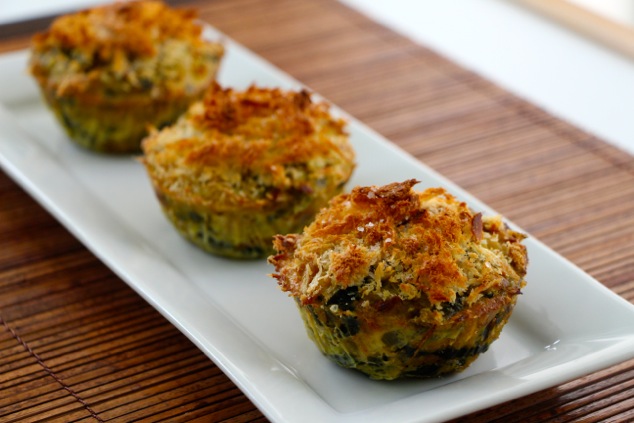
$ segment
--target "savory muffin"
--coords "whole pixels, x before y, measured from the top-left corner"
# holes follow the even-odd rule
[[[416,192],[411,189],[418,181],[409,180],[380,187],[358,187],[333,199],[301,234],[277,235],[274,242],[278,254],[268,258],[277,271],[272,275],[283,289],[295,299],[309,335],[324,354],[341,366],[358,369],[375,379],[393,379],[401,377],[433,377],[463,370],[496,339],[510,316],[522,288],[528,260],[525,246],[520,243],[526,236],[508,228],[499,216],[483,217],[439,187]]]
[[[193,101],[200,99],[207,87],[214,81],[224,50],[221,44],[203,40],[201,25],[195,20],[196,14],[193,10],[172,9],[158,1],[128,1],[111,4],[63,16],[55,20],[47,31],[33,36],[29,70],[38,83],[44,98],[72,140],[82,146],[95,151],[114,153],[139,152],[141,139],[147,134],[148,124],[159,128],[175,121]]]
[[[340,193],[354,169],[354,152],[344,129],[345,121],[331,116],[328,105],[323,102],[313,102],[308,91],[287,91],[252,86],[243,92],[214,85],[202,101],[196,103],[172,126],[154,132],[143,141],[144,163],[164,212],[182,235],[207,251],[216,254],[236,258],[263,258],[272,252],[272,239],[275,234],[300,231],[332,197]]]

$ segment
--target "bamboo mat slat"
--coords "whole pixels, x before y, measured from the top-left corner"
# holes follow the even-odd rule
[[[634,302],[634,158],[511,94],[433,52],[381,26],[333,0],[216,0],[189,2],[199,9],[201,18],[259,54],[466,189],[597,278],[628,301]],[[4,174],[0,175],[0,422],[29,422],[45,419],[52,422],[79,421],[262,422],[267,420],[224,374],[188,340],[116,276]],[[634,359],[572,381],[473,414],[455,421],[486,422],[634,421]],[[0,52],[27,46],[26,37],[0,40]]]

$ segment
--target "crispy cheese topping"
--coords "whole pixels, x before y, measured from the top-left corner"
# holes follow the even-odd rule
[[[278,235],[273,243],[278,254],[269,258],[278,273],[272,274],[284,290],[304,304],[326,304],[334,294],[351,287],[357,287],[362,298],[381,299],[387,302],[397,296],[402,300],[415,300],[429,305],[428,321],[442,320],[444,306],[459,302],[465,306],[473,303],[483,296],[491,296],[499,292],[507,292],[509,287],[522,287],[527,264],[526,248],[520,243],[525,236],[506,227],[499,216],[485,217],[470,210],[465,203],[461,202],[441,188],[431,188],[419,193],[412,190],[417,181],[409,180],[380,187],[357,187],[349,194],[340,195],[332,200],[329,206],[321,211],[302,234]]]
[[[194,21],[196,11],[188,9],[172,9],[159,1],[120,1],[113,4],[94,8],[63,16],[55,20],[48,31],[35,35],[33,41],[35,50],[43,50],[53,47],[69,50],[78,49],[89,52],[103,61],[117,60],[118,55],[149,56],[156,54],[156,45],[168,38],[186,40],[193,43],[200,43],[201,27]]]
[[[211,88],[204,100],[192,106],[176,125],[153,134],[144,141],[145,163],[160,191],[167,192],[183,201],[196,204],[205,204],[217,210],[239,207],[256,209],[273,208],[294,203],[301,194],[317,197],[333,191],[333,187],[341,185],[349,178],[354,166],[354,153],[344,130],[344,120],[331,117],[327,103],[313,102],[306,91],[293,92],[252,86],[243,92],[216,86]]]
[[[196,14],[193,10],[170,8],[159,1],[120,1],[115,3],[59,17],[48,30],[33,37],[32,41],[29,71],[46,91],[61,97],[79,96],[83,103],[92,104],[125,97],[127,102],[134,103],[134,95],[140,96],[141,100],[160,98],[164,100],[177,99],[199,92],[200,87],[206,88],[214,77],[225,50],[221,44],[208,41],[202,37],[202,26],[195,20]]]

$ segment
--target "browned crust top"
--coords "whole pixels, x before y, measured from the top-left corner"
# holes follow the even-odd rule
[[[315,156],[328,154],[333,147],[330,136],[346,136],[344,129],[345,121],[330,116],[328,104],[322,102],[314,103],[308,90],[286,91],[276,88],[265,88],[252,85],[245,91],[238,91],[215,84],[208,92],[203,101],[203,106],[200,113],[196,112],[190,114],[192,124],[204,131],[207,140],[222,140],[222,142],[209,142],[199,148],[189,150],[184,143],[180,146],[187,151],[187,163],[199,165],[218,165],[228,162],[236,162],[240,166],[255,166],[262,170],[281,164],[304,162]]]
[[[276,88],[251,87],[241,92],[215,84],[208,92],[204,100],[192,106],[176,125],[154,133],[143,142],[144,161],[158,190],[187,202],[200,204],[212,202],[218,207],[240,207],[259,208],[291,202],[298,192],[320,194],[322,184],[325,192],[332,191],[332,186],[343,184],[349,178],[354,166],[354,153],[344,129],[345,121],[331,116],[327,102],[313,102],[308,91],[286,91]]]
[[[275,277],[283,290],[306,304],[325,304],[334,293],[351,286],[359,287],[361,294],[382,298],[421,299],[433,309],[455,301],[460,296],[464,297],[465,305],[475,303],[481,296],[502,292],[506,295],[516,295],[523,285],[528,261],[525,246],[520,243],[526,236],[508,228],[499,217],[482,217],[441,188],[431,188],[421,192],[412,191],[416,179],[379,187],[356,187],[351,193],[337,196],[301,234],[278,235],[273,243],[278,253],[268,259],[276,268]]]
[[[172,9],[160,1],[150,0],[146,1],[121,1],[62,16],[56,19],[48,30],[33,36],[33,48],[37,51],[45,50],[52,47],[58,47],[62,49],[78,49],[94,52],[102,61],[110,61],[118,54],[123,53],[141,56],[150,56],[156,53],[156,45],[167,38],[183,39],[195,43],[200,42],[202,27],[195,22],[196,11],[189,9]]]

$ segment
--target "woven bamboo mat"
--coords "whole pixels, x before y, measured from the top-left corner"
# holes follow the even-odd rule
[[[332,0],[219,0],[199,3],[202,18],[287,72],[373,128],[422,161],[444,174],[566,257],[626,299],[634,303],[634,158],[554,117],[430,51],[391,32]],[[214,364],[97,259],[4,174],[0,173],[0,376],[0,421],[203,421],[266,421],[257,409]],[[460,421],[632,421],[634,417],[634,360],[472,415]],[[25,39],[18,38],[0,44],[2,50],[27,46]]]

